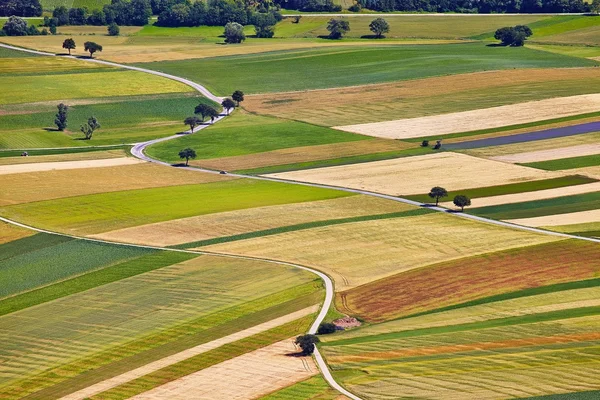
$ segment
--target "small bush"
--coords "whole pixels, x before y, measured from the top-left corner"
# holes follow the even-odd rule
[[[335,324],[331,323],[321,323],[318,328],[317,332],[319,335],[324,334],[330,334],[336,332],[337,328]]]
[[[421,147],[428,147],[429,145],[429,140],[423,140],[421,144]]]
[[[119,36],[120,34],[120,30],[119,26],[115,23],[114,22],[110,24],[107,29],[109,37],[110,36]]]

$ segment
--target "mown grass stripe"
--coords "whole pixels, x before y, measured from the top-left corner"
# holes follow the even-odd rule
[[[578,168],[582,168],[600,165],[600,154],[586,156],[574,157],[560,159],[519,164],[525,166],[545,170],[551,171],[566,170]]]
[[[84,291],[113,282],[178,263],[197,257],[197,255],[175,252],[158,252],[111,266],[47,286],[10,297],[0,301],[0,316],[4,315],[36,305]]]
[[[424,215],[435,211],[424,208],[400,212],[361,216],[321,221],[316,221],[274,228],[257,231],[234,235],[186,243],[168,247],[178,249],[185,249],[205,246],[254,238],[279,234],[289,232],[310,229],[319,227],[336,225],[348,223],[406,217]]]
[[[591,307],[586,307],[548,312],[521,316],[500,318],[477,322],[446,326],[380,334],[340,340],[323,343],[322,346],[340,346],[392,340],[403,338],[423,336],[493,328],[542,322],[591,316],[600,314],[600,306],[595,306]]]

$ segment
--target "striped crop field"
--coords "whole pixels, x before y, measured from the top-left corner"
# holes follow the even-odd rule
[[[340,309],[371,321],[379,322],[504,293],[569,281],[594,278],[600,271],[597,261],[600,257],[600,247],[596,244],[573,240],[565,240],[550,243],[518,248],[454,260],[402,273],[338,294],[337,303]]]
[[[92,381],[110,377],[156,359],[248,327],[247,315],[252,317],[250,326],[318,303],[321,285],[312,274],[298,269],[261,262],[202,256],[136,275],[0,317],[0,336],[4,344],[1,359],[0,390],[2,399],[15,399],[37,391],[33,398],[49,398],[51,393],[69,393]],[[216,331],[210,331],[214,326],[222,326]],[[93,371],[92,376],[86,375],[86,371]]]

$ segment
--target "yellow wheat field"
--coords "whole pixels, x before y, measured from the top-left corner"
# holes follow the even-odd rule
[[[73,161],[47,162],[41,162],[25,164],[25,163],[10,165],[0,165],[0,175],[15,174],[49,171],[98,168],[124,166],[144,163],[144,161],[131,157],[121,157],[119,158],[97,159]]]

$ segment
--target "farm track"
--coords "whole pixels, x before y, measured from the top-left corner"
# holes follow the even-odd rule
[[[320,277],[325,285],[326,294],[324,302],[318,315],[308,332],[312,334],[316,333],[318,326],[324,319],[333,302],[334,292],[333,281],[326,274],[311,268],[297,264],[258,257],[240,256],[203,251],[185,250],[152,246],[134,245],[63,234],[40,229],[0,217],[0,221],[36,231],[95,242],[134,247],[179,252],[202,255],[209,255],[228,258],[251,260],[257,260],[299,268],[310,272]],[[285,183],[320,188],[339,190],[347,192],[372,196],[422,207],[428,206],[422,203],[379,193],[337,186],[316,184],[275,178],[237,174],[228,174],[236,177]],[[190,80],[161,72],[105,61],[88,58],[79,58],[71,56],[67,57],[146,73],[177,81],[192,87],[206,97],[218,103],[222,101],[221,97],[216,96],[203,86]],[[464,218],[505,227],[543,234],[567,238],[583,240],[600,243],[600,239],[590,238],[533,228],[461,213],[454,213],[444,208],[438,207],[430,207],[431,209]],[[361,400],[360,398],[343,388],[333,377],[325,361],[317,348],[315,347],[315,360],[322,374],[329,385],[352,400]],[[174,167],[170,164],[148,157],[143,151],[149,146],[161,142],[176,139],[182,135],[175,135],[136,144],[131,150],[132,155],[142,160],[167,166]],[[0,47],[47,56],[57,56],[55,54],[16,47],[0,43]],[[219,171],[188,167],[181,167],[188,170],[207,173],[220,174]],[[189,132],[191,134],[206,128],[209,124],[204,124]],[[217,117],[213,123],[218,122],[227,116],[222,114]],[[328,14],[332,16],[345,16],[345,14]],[[395,16],[399,14],[388,14]],[[434,16],[437,14],[428,14]]]

